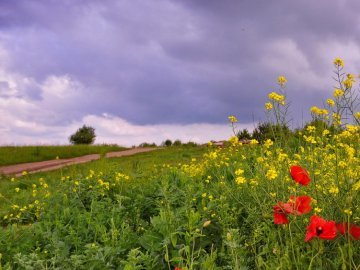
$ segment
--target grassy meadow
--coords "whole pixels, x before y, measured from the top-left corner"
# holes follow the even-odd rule
[[[13,178],[2,176],[0,183],[0,257],[0,269],[166,269],[170,270],[215,269],[360,269],[360,128],[356,119],[360,119],[360,113],[354,111],[352,123],[347,122],[348,114],[343,110],[351,99],[353,75],[344,74],[326,108],[310,108],[313,120],[305,126],[296,130],[286,129],[287,105],[285,87],[286,79],[281,75],[278,80],[280,89],[267,95],[269,99],[265,106],[269,119],[271,130],[262,137],[255,138],[254,134],[265,134],[260,129],[254,133],[248,144],[242,144],[238,136],[231,137],[223,149],[209,144],[205,147],[168,147],[156,151],[123,158],[103,159],[87,164],[73,166],[57,171]],[[244,134],[235,132],[237,120],[235,116],[230,116],[230,125],[236,135]],[[343,71],[342,59],[335,59],[334,64],[338,72]]]
[[[120,146],[114,145],[66,145],[62,146],[0,146],[0,166],[31,162],[35,162],[56,159],[54,158],[59,158],[63,159],[68,158],[77,157],[90,154],[104,154],[108,152],[125,150],[126,148]]]

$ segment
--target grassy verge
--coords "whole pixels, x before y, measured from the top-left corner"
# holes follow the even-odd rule
[[[93,154],[97,153],[102,154],[113,151],[121,151],[127,148],[115,145],[68,145],[66,146],[6,146],[0,147],[0,166],[7,165],[23,163],[49,160],[57,158],[69,158],[81,156],[89,154]]]

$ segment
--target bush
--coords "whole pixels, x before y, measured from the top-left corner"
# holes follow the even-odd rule
[[[162,144],[164,146],[168,147],[172,145],[172,141],[169,139],[165,140]]]
[[[90,144],[94,143],[96,137],[94,128],[89,126],[83,125],[83,127],[79,128],[74,134],[70,136],[69,140],[71,144],[76,144],[74,145],[81,144]]]
[[[182,142],[181,141],[177,139],[177,141],[176,139],[173,143],[173,146],[181,146],[182,144]]]
[[[291,130],[285,125],[268,123],[266,122],[264,123],[259,123],[259,124],[254,130],[252,134],[252,138],[258,140],[256,141],[262,142],[266,140],[267,139],[272,139],[270,140],[274,141],[277,139],[283,139],[289,137],[291,134]]]
[[[251,135],[247,129],[242,129],[244,130],[239,131],[237,134],[238,139],[241,140],[248,139],[246,140],[251,139]]]

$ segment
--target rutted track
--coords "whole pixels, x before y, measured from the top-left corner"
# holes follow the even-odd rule
[[[85,163],[91,161],[100,159],[100,154],[90,154],[92,155],[87,155],[79,157],[64,159],[59,159],[46,161],[27,163],[23,163],[21,164],[4,166],[0,167],[0,174],[9,175],[21,176],[24,171],[28,173],[42,172],[47,171],[54,170],[70,165]],[[107,158],[127,156],[133,155],[138,153],[142,153],[156,150],[161,148],[132,148],[132,149],[116,152],[112,152],[106,153],[105,157]]]

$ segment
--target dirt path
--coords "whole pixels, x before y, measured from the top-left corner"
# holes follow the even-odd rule
[[[21,164],[4,166],[0,167],[0,174],[9,175],[21,176],[24,171],[31,173],[48,171],[58,169],[70,165],[85,163],[91,161],[100,159],[100,154],[93,154],[89,155],[66,159],[61,159],[45,161],[29,163],[23,163]],[[152,151],[159,149],[160,148],[134,148],[118,152],[112,152],[106,153],[105,157],[109,158],[126,156]]]

